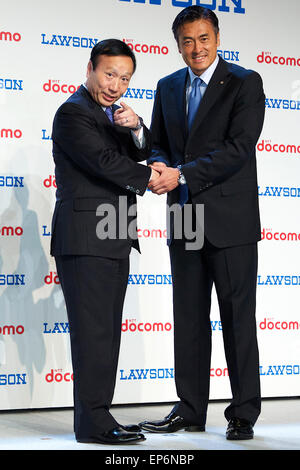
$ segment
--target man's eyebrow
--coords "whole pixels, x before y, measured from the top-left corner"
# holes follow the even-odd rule
[[[118,70],[112,67],[110,67],[106,69],[107,74],[108,73],[112,73],[119,74],[119,73]],[[126,75],[130,76],[132,74],[128,71],[123,72],[125,73],[120,74],[120,75],[124,76]]]
[[[200,38],[205,37],[209,36],[208,35],[208,33],[204,33],[199,36]],[[193,37],[191,36],[184,36],[183,39],[193,39]]]

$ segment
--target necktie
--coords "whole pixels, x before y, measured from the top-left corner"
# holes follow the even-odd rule
[[[112,109],[110,106],[106,108],[105,111],[106,114],[112,123],[114,122],[113,118],[113,114]]]
[[[189,101],[188,114],[188,126],[190,130],[192,126],[192,125],[202,97],[201,90],[201,84],[204,82],[198,77],[193,80],[192,88]]]
[[[193,81],[191,93],[190,94],[188,110],[188,126],[189,130],[191,129],[193,122],[201,100],[202,96],[200,87],[203,82],[198,76]],[[186,184],[182,184],[184,185],[180,185],[179,190],[180,195],[179,196],[179,203],[182,207],[188,200],[189,195],[188,194],[188,188]]]

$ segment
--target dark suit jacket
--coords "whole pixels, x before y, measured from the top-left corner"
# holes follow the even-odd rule
[[[260,76],[255,72],[226,62],[220,57],[219,62],[203,97],[190,133],[187,132],[186,109],[186,82],[188,74],[187,68],[178,71],[160,80],[157,87],[151,127],[153,143],[153,151],[148,163],[155,161],[163,161],[169,166],[175,167],[183,163],[182,170],[187,182],[193,204],[204,204],[204,219],[205,235],[212,244],[219,247],[232,246],[259,241],[261,235],[258,200],[256,158],[255,147],[262,129],[265,109],[265,98]],[[176,188],[168,194],[168,205],[178,202],[179,190]]]
[[[115,209],[117,223],[119,219],[119,196],[127,196],[125,210],[122,208],[122,217],[130,207],[136,203],[136,194],[143,195],[147,187],[151,172],[150,168],[138,163],[150,156],[150,133],[144,126],[146,145],[143,149],[138,149],[133,140],[130,129],[112,124],[103,110],[92,98],[85,87],[81,86],[57,111],[54,119],[52,136],[53,142],[53,152],[57,189],[57,199],[52,222],[51,255],[95,255],[113,258],[125,258],[129,253],[133,243],[130,237],[114,239],[98,239],[96,232],[96,227],[101,218],[96,215],[96,208],[103,203],[112,204]],[[128,223],[134,223],[134,211],[133,216],[128,218]],[[103,218],[107,218],[107,213],[103,213]],[[133,245],[138,248],[137,240]]]

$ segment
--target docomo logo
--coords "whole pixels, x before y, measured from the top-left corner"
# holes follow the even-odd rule
[[[211,368],[210,371],[210,377],[227,377],[229,376],[228,369],[229,368]]]
[[[151,332],[166,331],[168,332],[172,330],[172,324],[167,322],[165,323],[160,322],[158,323],[145,323],[141,322],[137,324],[135,319],[130,320],[126,319],[122,324],[121,331],[124,332],[128,332],[126,331],[133,332]]]
[[[13,235],[19,236],[23,235],[23,228],[21,227],[15,227],[15,228],[11,226],[3,226],[1,227],[0,228],[0,235],[3,236],[15,236]]]
[[[49,177],[45,179],[44,178],[43,184],[46,188],[50,188],[52,186],[56,188],[57,188],[55,176],[49,175]]]
[[[54,283],[55,284],[59,285],[60,283],[59,278],[56,272],[52,272],[52,270],[49,274],[44,277],[44,282],[49,285]]]
[[[21,40],[21,36],[20,33],[14,33],[2,31],[0,31],[0,41],[13,41],[18,42]]]
[[[257,60],[259,63],[263,63],[270,64],[272,63],[276,65],[288,66],[297,67],[295,66],[300,66],[300,58],[289,57],[285,57],[281,56],[281,57],[276,56],[272,56],[271,52],[263,52],[257,56]]]
[[[161,47],[157,45],[153,45],[141,44],[140,43],[134,44],[132,39],[123,39],[123,43],[124,42],[134,51],[138,53],[151,54],[161,54],[166,55],[170,52],[169,51],[167,46],[163,46]]]
[[[271,140],[263,140],[257,144],[257,150],[261,152],[265,151],[268,152],[283,153],[296,154],[300,154],[300,145],[288,144],[287,145],[283,144],[271,144]]]
[[[77,91],[80,87],[80,85],[76,87],[75,85],[59,84],[60,80],[53,80],[49,79],[49,81],[43,84],[43,90],[46,92],[51,92],[58,93],[60,92],[65,93],[70,93],[72,94]]]
[[[22,325],[15,326],[11,325],[0,326],[0,334],[5,335],[13,335],[17,334],[20,335],[24,333],[24,326]]]
[[[0,132],[0,137],[3,138],[14,138],[18,139],[22,137],[22,131],[19,129],[14,130],[10,129],[1,129]]]
[[[140,238],[167,238],[167,229],[162,230],[160,229],[137,229],[137,236]]]
[[[282,241],[300,241],[300,233],[290,232],[276,232],[273,234],[271,229],[267,229],[263,228],[261,232],[261,240],[266,240],[271,241],[269,240]]]
[[[263,321],[259,323],[259,328],[262,330],[275,330],[273,329],[280,330],[299,330],[300,328],[300,322],[296,321],[288,321],[290,322],[284,321],[275,321],[272,319],[263,318],[265,319]]]
[[[69,382],[73,381],[74,377],[73,378],[73,373],[68,372],[64,373],[63,374],[62,369],[58,369],[58,370],[51,369],[51,372],[47,374],[46,374],[45,378],[46,382],[50,383],[55,382],[59,383],[62,382]]]

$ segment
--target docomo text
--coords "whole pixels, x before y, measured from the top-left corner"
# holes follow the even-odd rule
[[[22,131],[19,129],[15,129],[15,130],[7,128],[3,128],[1,129],[0,130],[0,138],[3,139],[10,139],[14,138],[19,139],[22,137]]]
[[[169,51],[168,47],[166,46],[152,45],[136,43],[136,45],[132,39],[123,39],[123,42],[127,44],[132,50],[138,53],[151,54],[156,54],[161,55],[159,54],[167,55]]]
[[[280,57],[276,55],[273,56],[271,52],[263,52],[257,56],[257,60],[259,63],[274,64],[274,65],[289,66],[293,67],[300,66],[300,57],[296,58],[297,57],[286,57],[280,56]]]
[[[17,32],[13,33],[8,31],[0,31],[0,41],[19,42],[21,41],[21,34]]]
[[[259,329],[262,330],[286,330],[299,331],[300,329],[300,322],[298,321],[292,320],[288,321],[282,320],[274,320],[274,318],[265,318],[260,322],[259,323]]]
[[[261,232],[261,241],[265,240],[270,241],[274,240],[277,241],[288,241],[286,242],[295,241],[300,241],[300,233],[298,232],[293,232],[275,231],[274,234],[272,229],[264,228],[263,228]]]
[[[76,86],[72,84],[71,85],[65,84],[60,85],[60,80],[53,80],[49,79],[48,82],[44,83],[43,86],[43,90],[46,92],[52,92],[57,93],[61,92],[66,94],[69,93],[73,94],[75,92],[79,89],[81,85]]]
[[[131,333],[140,332],[162,332],[166,331],[168,332],[172,330],[172,324],[169,322],[145,322],[147,323],[142,322],[138,322],[137,323],[135,319],[126,319],[122,324],[121,331],[124,332],[133,332]]]
[[[45,378],[46,382],[50,383],[54,382],[58,383],[63,382],[69,382],[73,381],[74,377],[73,378],[73,373],[69,372],[62,373],[64,372],[60,369],[56,369],[58,370],[51,369],[50,373],[46,374]]]
[[[300,145],[292,144],[275,143],[274,145],[270,139],[262,139],[257,145],[257,150],[261,152],[268,152],[268,153],[272,152],[276,153],[289,154],[300,155]]]

